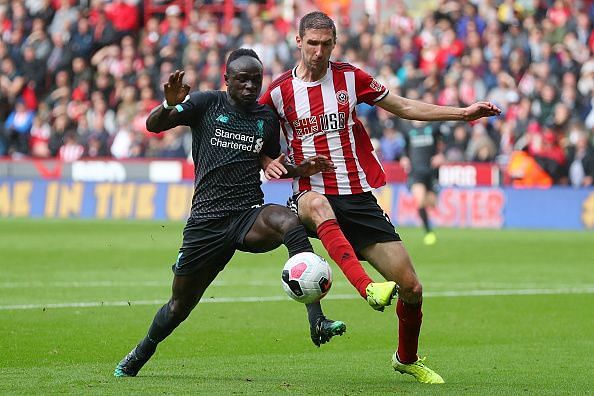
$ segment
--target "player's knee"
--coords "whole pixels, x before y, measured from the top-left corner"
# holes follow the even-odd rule
[[[314,221],[317,224],[334,217],[332,209],[329,202],[322,194],[317,194],[308,199],[307,204],[309,211],[310,216]]]
[[[404,284],[400,285],[399,291],[399,295],[402,300],[408,303],[412,304],[416,304],[422,300],[422,286],[420,282],[416,281],[409,284]]]
[[[266,226],[271,230],[275,231],[275,232],[280,239],[284,235],[291,229],[295,227],[300,225],[299,218],[292,212],[288,208],[280,207],[275,207],[271,210],[269,215],[265,217]]]
[[[175,322],[180,323],[186,319],[189,315],[195,305],[184,299],[172,299],[169,304],[169,311],[170,319]]]
[[[301,222],[300,222],[298,217],[291,212],[289,211],[283,215],[280,220],[280,229],[284,235],[288,230],[289,230],[301,225]]]

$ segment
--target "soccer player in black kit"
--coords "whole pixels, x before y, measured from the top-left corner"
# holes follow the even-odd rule
[[[290,256],[303,252],[313,252],[304,227],[288,208],[275,204],[264,205],[260,179],[262,157],[277,158],[280,152],[278,119],[269,107],[256,102],[261,89],[263,74],[263,65],[253,50],[237,49],[228,56],[225,78],[228,91],[194,92],[188,95],[190,87],[183,83],[183,70],[172,73],[164,87],[165,101],[151,112],[146,122],[148,131],[158,133],[183,124],[192,128],[192,154],[195,165],[195,188],[190,216],[184,229],[182,245],[173,269],[172,297],[156,314],[146,336],[117,366],[114,373],[116,377],[136,376],[138,372],[154,353],[159,342],[163,341],[190,313],[200,300],[206,289],[230,260],[236,250],[257,253],[271,251],[283,243],[287,248]],[[326,319],[318,302],[307,306],[312,340],[317,346],[344,332],[346,327],[343,322]],[[333,164],[323,156],[313,156],[291,170],[296,175],[310,175],[333,168]]]
[[[401,130],[405,131],[405,153],[400,160],[401,164],[408,175],[408,185],[416,203],[419,215],[422,221],[425,232],[424,243],[430,246],[437,242],[436,236],[431,227],[427,209],[435,207],[437,202],[438,184],[438,168],[444,161],[444,156],[441,147],[441,134],[436,126],[422,121],[403,121]]]

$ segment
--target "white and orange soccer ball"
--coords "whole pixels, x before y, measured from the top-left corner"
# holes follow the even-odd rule
[[[293,299],[299,302],[306,304],[312,303],[321,299],[328,293],[332,284],[332,271],[327,261],[323,258],[311,252],[304,252],[297,254],[289,259],[284,266],[282,273],[282,285],[286,293]]]

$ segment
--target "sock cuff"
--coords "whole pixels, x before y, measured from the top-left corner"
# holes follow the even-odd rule
[[[330,231],[335,228],[340,228],[336,219],[328,219],[323,222],[318,226],[316,231],[317,231],[318,236],[322,236],[320,234],[326,233],[326,232]]]
[[[286,232],[283,238],[283,242],[287,249],[289,253],[289,258],[299,253],[306,252],[313,252],[313,248],[308,238],[307,232],[305,228],[301,223]]]
[[[303,224],[299,224],[294,227],[288,230],[283,237],[283,241],[286,241],[291,239],[295,237],[300,238],[298,237],[303,237],[307,238],[307,232]]]

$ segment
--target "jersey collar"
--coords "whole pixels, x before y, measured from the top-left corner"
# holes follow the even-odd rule
[[[309,81],[304,81],[297,76],[297,71],[298,65],[293,68],[292,71],[292,77],[296,80],[300,82],[302,84],[306,86],[314,86],[322,84],[322,83],[330,78],[331,74],[331,62],[328,62],[328,66],[326,74],[323,77],[316,81],[311,82]]]

